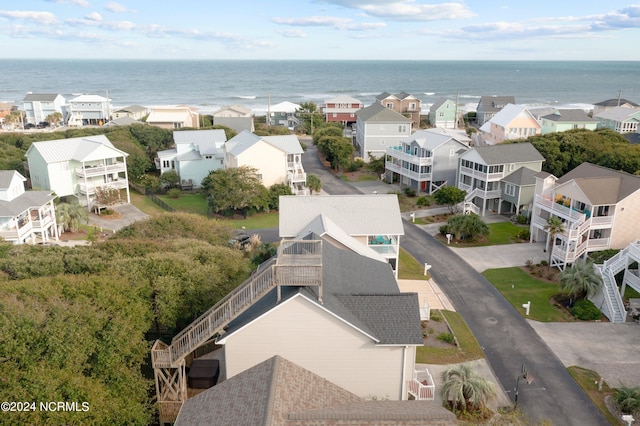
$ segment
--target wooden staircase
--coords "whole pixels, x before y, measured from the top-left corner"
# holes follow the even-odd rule
[[[170,346],[158,340],[154,344],[151,351],[151,358],[155,379],[157,398],[159,406],[161,423],[170,423],[174,421],[182,403],[186,398],[187,390],[185,372],[185,361],[190,354],[213,338],[224,333],[225,327],[273,289],[280,286],[319,286],[320,299],[322,294],[322,240],[287,240],[280,243],[277,256],[260,265],[250,278],[226,296],[174,337]],[[278,301],[281,293],[278,288]]]

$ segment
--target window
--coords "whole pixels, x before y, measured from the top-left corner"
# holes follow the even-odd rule
[[[444,117],[445,113],[444,115],[444,112],[439,112],[439,117]]]
[[[449,156],[451,157],[455,156],[455,149],[453,148],[451,148],[449,152]]]
[[[393,103],[389,102],[385,104],[386,108],[393,109]]]
[[[173,128],[176,129],[182,128],[182,123],[176,122],[173,123]]]
[[[411,110],[415,110],[416,108],[416,103],[410,103],[409,105],[409,109]]]
[[[507,183],[505,187],[505,194],[511,196],[515,196],[515,185]]]
[[[399,133],[405,133],[406,131],[406,125],[399,125],[398,130]]]
[[[206,155],[205,158],[206,159],[211,159],[214,157],[210,155]]]

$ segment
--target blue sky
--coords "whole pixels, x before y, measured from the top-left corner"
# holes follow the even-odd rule
[[[3,0],[0,5],[0,58],[113,58],[174,59],[391,59],[444,60],[448,59],[505,60],[640,60],[640,1],[539,0],[535,1],[493,0],[443,1],[415,0],[248,0],[207,2],[200,0],[123,0],[119,1],[87,0]]]

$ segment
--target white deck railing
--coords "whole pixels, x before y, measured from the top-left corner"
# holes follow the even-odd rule
[[[414,371],[413,375],[413,379],[408,382],[408,392],[417,400],[435,400],[435,384],[431,375],[427,368],[423,371]]]

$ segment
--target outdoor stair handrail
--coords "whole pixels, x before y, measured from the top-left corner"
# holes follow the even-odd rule
[[[236,317],[275,286],[272,267],[277,259],[272,258],[262,264],[252,276],[241,285],[232,291],[173,338],[169,347],[171,364],[174,364],[211,337],[222,330],[224,326]]]

